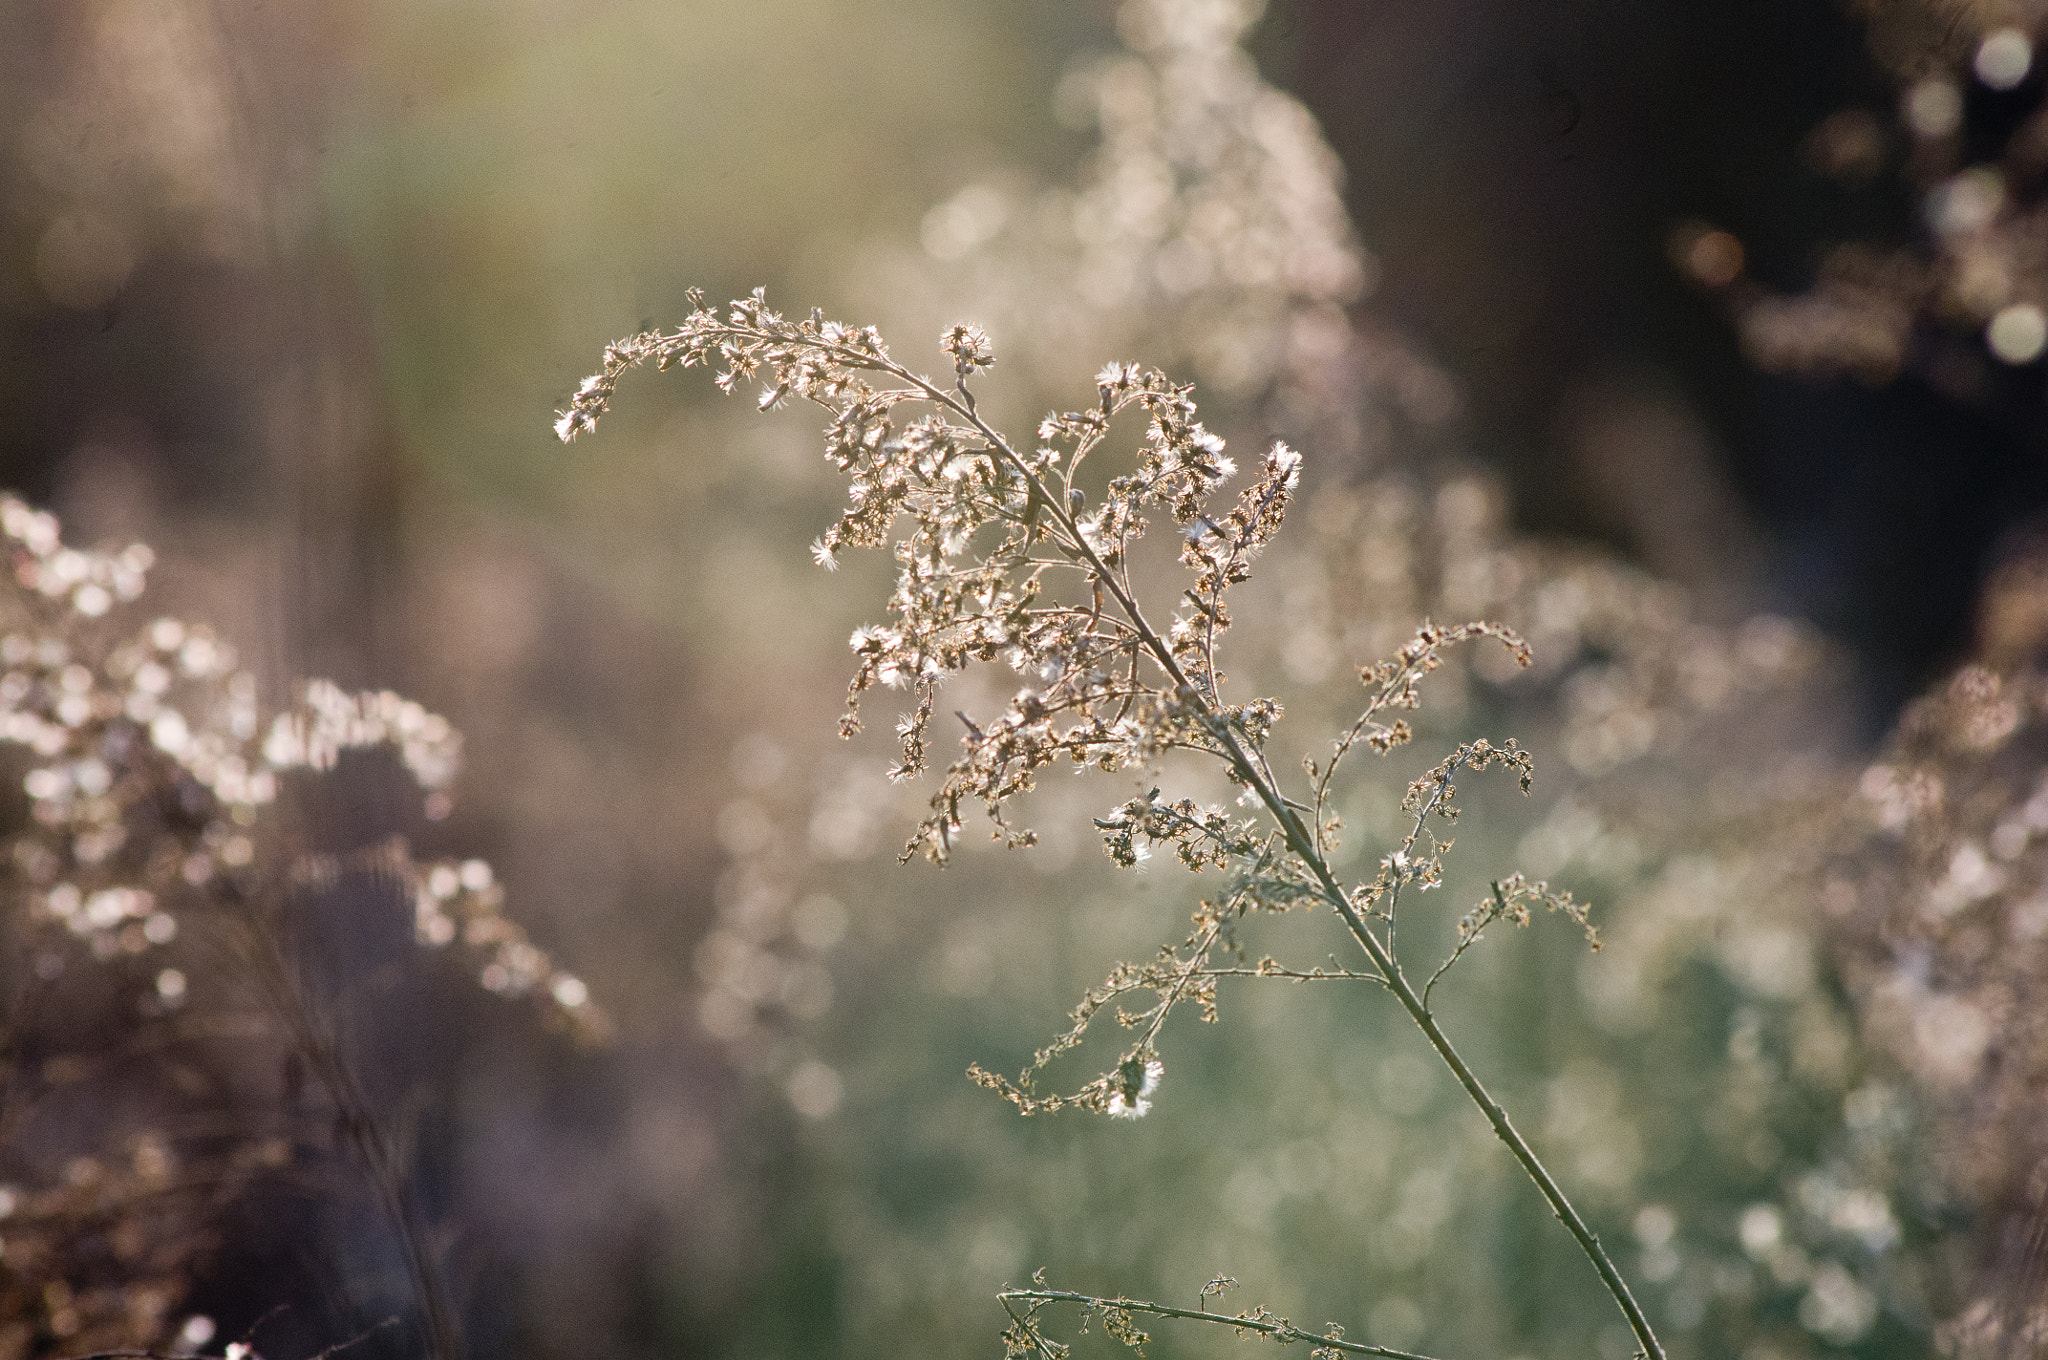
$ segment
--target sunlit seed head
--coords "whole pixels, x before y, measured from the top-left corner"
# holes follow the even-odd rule
[[[1746,1252],[1755,1257],[1765,1256],[1780,1243],[1783,1228],[1782,1217],[1777,1208],[1768,1204],[1754,1204],[1744,1210],[1738,1224],[1739,1237]]]
[[[1105,1110],[1111,1117],[1134,1119],[1143,1117],[1151,1107],[1151,1098],[1156,1091],[1163,1075],[1163,1063],[1157,1059],[1144,1060],[1141,1064],[1135,1059],[1125,1061],[1118,1073],[1119,1085],[1112,1093]]]
[[[1918,137],[1929,141],[1952,136],[1961,126],[1963,110],[1961,93],[1952,82],[1940,77],[1931,77],[1912,86],[1905,96],[1902,111],[1905,122]]]
[[[1993,31],[1982,40],[1975,54],[1973,68],[1979,80],[1994,90],[2009,91],[2020,85],[2030,72],[2033,56],[2033,44],[2026,33],[2016,28],[2007,27]]]
[[[2040,307],[2031,303],[2018,303],[2003,308],[1992,318],[1985,331],[1986,342],[1994,354],[2005,363],[2017,365],[2030,363],[2040,357],[2048,343],[2048,318]]]
[[[1926,209],[1929,225],[1939,234],[1946,237],[1964,236],[1983,230],[1995,221],[2006,204],[2005,178],[1996,167],[1979,165],[1961,172],[1935,188],[1928,196]]]

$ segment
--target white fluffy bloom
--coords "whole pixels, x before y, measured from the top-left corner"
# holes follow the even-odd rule
[[[1163,1072],[1163,1063],[1156,1059],[1145,1061],[1135,1096],[1123,1089],[1116,1090],[1110,1098],[1106,1112],[1113,1117],[1135,1119],[1145,1116],[1151,1106],[1151,1097],[1156,1090]]]
[[[1303,455],[1281,442],[1276,442],[1269,457],[1272,466],[1285,477],[1285,483],[1290,489],[1298,484]]]

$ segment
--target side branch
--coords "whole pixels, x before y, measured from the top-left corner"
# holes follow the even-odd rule
[[[1388,979],[1387,986],[1471,1099],[1588,1258],[1650,1360],[1666,1360],[1666,1352],[1623,1277],[1595,1235],[1504,1110],[1467,1065],[1383,943],[1357,911],[1314,846],[1310,833],[1293,811],[1283,805],[1273,812],[1281,823],[1288,842],[1316,876],[1327,900],[1338,912],[1363,950]]]
[[[1031,1319],[1037,1308],[1047,1303],[1071,1303],[1108,1314],[1135,1314],[1201,1321],[1268,1336],[1280,1344],[1308,1342],[1319,1350],[1382,1357],[1388,1360],[1435,1360],[1418,1353],[1347,1340],[1338,1335],[1319,1334],[1296,1326],[1262,1308],[1236,1316],[1118,1297],[1111,1298],[1051,1289],[1011,1289],[997,1295],[1015,1324],[1026,1331],[1047,1360],[1053,1360],[1061,1354],[1039,1336]],[[1031,1305],[1021,1316],[1013,1304],[1020,1302]]]
[[[1649,1360],[1666,1360],[1665,1350],[1631,1291],[1598,1239],[1529,1144],[1451,1044],[1415,988],[1402,973],[1390,949],[1370,929],[1335,876],[1313,835],[1267,770],[1245,748],[1228,722],[1218,715],[1184,673],[1163,638],[1149,624],[1138,605],[1059,506],[1053,506],[1058,521],[1174,684],[1180,701],[1196,713],[1216,741],[1233,774],[1259,798],[1280,827],[1290,849],[1309,867],[1329,904],[1336,909],[1391,991],[1479,1109],[1596,1269]],[[925,385],[935,397],[973,423],[1021,476],[1036,481],[1033,471],[971,407]]]

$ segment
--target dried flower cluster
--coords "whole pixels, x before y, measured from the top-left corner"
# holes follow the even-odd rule
[[[459,768],[460,739],[445,719],[391,692],[351,695],[326,680],[305,683],[293,705],[266,718],[258,702],[256,677],[240,667],[234,650],[204,627],[160,617],[129,633],[108,610],[141,595],[150,552],[138,546],[111,557],[61,547],[55,519],[10,498],[0,502],[0,540],[10,556],[13,588],[0,603],[6,631],[0,643],[0,739],[32,757],[22,781],[33,825],[12,842],[11,860],[27,892],[28,919],[60,926],[98,959],[145,955],[176,940],[187,916],[236,913],[333,872],[293,850],[277,811],[286,780],[296,771],[331,771],[344,751],[388,746],[427,797],[427,815],[446,814],[447,791]],[[484,862],[418,864],[384,846],[373,854],[379,867],[400,876],[419,902],[422,944],[460,944],[477,951],[476,975],[494,990],[519,995],[539,989],[558,999],[585,996],[578,979],[557,971],[497,909],[501,897]],[[183,987],[159,981],[169,1003],[183,1002]],[[464,921],[458,931],[444,904]]]
[[[1140,351],[1201,376],[1211,422],[1283,437],[1319,451],[1317,481],[1295,498],[1290,530],[1263,574],[1282,606],[1237,618],[1240,656],[1278,659],[1294,714],[1316,713],[1348,657],[1392,655],[1409,641],[1416,618],[1509,618],[1533,652],[1518,722],[1590,778],[1677,755],[1721,719],[1802,693],[1820,651],[1803,630],[1769,617],[1733,629],[1702,622],[1678,589],[1604,556],[1520,537],[1508,523],[1501,494],[1482,478],[1400,466],[1362,475],[1388,413],[1436,425],[1456,406],[1451,382],[1348,305],[1369,289],[1375,266],[1345,221],[1340,167],[1304,108],[1262,79],[1240,43],[1260,6],[1199,0],[1127,0],[1117,24],[1127,51],[1080,62],[1061,85],[1062,118],[1099,129],[1100,149],[1072,182],[1031,190],[1011,171],[977,180],[926,215],[921,249],[906,258],[861,256],[838,287],[887,308],[1003,320],[1005,371],[1060,391],[1075,378],[1074,355]],[[807,946],[765,939],[779,924],[762,903],[808,901],[801,878],[828,892],[891,801],[872,781],[833,779],[762,848],[745,834],[719,890],[719,924],[698,952],[705,1029],[750,1067],[807,1044],[826,987]],[[1490,648],[1448,653],[1440,697],[1517,673],[1517,652]],[[736,800],[735,825],[753,827],[762,799]],[[1134,833],[1127,854],[1148,852],[1153,838]],[[557,433],[584,427],[572,404]],[[877,680],[909,683],[900,667]],[[862,629],[856,647],[881,640]]]
[[[912,527],[892,548],[901,567],[887,625],[860,629],[851,640],[858,662],[842,731],[857,732],[859,698],[876,685],[910,688],[917,704],[901,725],[900,778],[923,772],[939,683],[976,661],[1000,661],[1037,683],[1018,690],[1004,712],[983,724],[965,716],[965,754],[950,768],[910,849],[943,860],[962,826],[962,804],[977,800],[1012,844],[1032,839],[1004,820],[1004,805],[1056,759],[1115,771],[1178,748],[1224,755],[1236,741],[1259,748],[1280,712],[1272,699],[1225,705],[1214,661],[1216,642],[1230,625],[1225,591],[1249,576],[1249,563],[1277,529],[1299,477],[1300,455],[1277,443],[1230,509],[1208,513],[1209,494],[1236,471],[1218,438],[1198,421],[1190,390],[1137,365],[1112,364],[1098,375],[1098,405],[1045,418],[1036,449],[1020,453],[978,417],[967,376],[992,362],[984,336],[963,326],[943,337],[957,380],[949,391],[894,365],[877,334],[812,317],[791,322],[768,309],[759,292],[721,315],[700,304],[676,333],[649,332],[617,343],[556,424],[565,440],[595,421],[625,367],[718,362],[722,389],[758,377],[764,409],[793,394],[828,409],[827,455],[849,478],[849,506],[819,540],[815,555],[827,564],[841,548],[886,546],[900,514]],[[1162,640],[1137,617],[1129,549],[1161,510],[1182,528],[1181,561],[1194,575]],[[1133,408],[1148,418],[1133,472],[1111,477],[1092,506],[1080,475],[1119,415]],[[937,408],[898,427],[899,407]],[[877,389],[863,374],[893,376],[902,386]]]
[[[392,693],[350,694],[323,680],[303,684],[290,707],[266,714],[255,677],[210,629],[169,617],[133,620],[152,555],[139,545],[109,556],[64,547],[54,517],[0,497],[0,758],[26,795],[26,819],[9,839],[10,909],[5,918],[16,996],[6,1022],[5,1160],[0,1162],[0,1289],[25,1303],[0,1332],[0,1354],[161,1344],[195,1268],[215,1239],[212,1223],[252,1183],[288,1172],[313,1152],[356,1144],[394,1215],[401,1217],[394,1158],[302,978],[292,940],[331,903],[358,909],[365,898],[412,905],[418,943],[460,952],[465,970],[496,994],[536,997],[553,1020],[588,1038],[606,1027],[581,980],[560,969],[501,911],[503,892],[483,860],[416,862],[398,840],[342,856],[312,852],[294,824],[293,796],[355,749],[386,748],[425,797],[428,817],[445,815],[461,742],[446,720]],[[210,1043],[282,1052],[323,1089],[342,1133],[314,1138],[235,1079],[198,1076]],[[122,1119],[80,1140],[76,1120],[93,1078],[118,1072],[154,1088],[155,1121]],[[167,1049],[186,1056],[150,1067],[147,1058]]]
[[[1386,704],[1352,740],[1380,750],[1391,732],[1437,734],[1475,708],[1514,702],[1518,730],[1559,751],[1580,782],[1523,844],[1533,873],[1622,893],[1635,885],[1609,867],[1649,860],[1650,891],[1624,922],[1630,947],[1578,981],[1606,1019],[1625,994],[1635,1034],[1664,1003],[1659,971],[1704,963],[1746,989],[1800,923],[1727,885],[1771,878],[1769,864],[1699,882],[1703,804],[1776,710],[1811,693],[1822,652],[1804,629],[1768,616],[1730,627],[1704,622],[1680,590],[1598,554],[1525,539],[1510,529],[1500,493],[1482,478],[1405,465],[1362,470],[1388,414],[1435,424],[1456,406],[1446,377],[1344,307],[1374,271],[1343,219],[1336,163],[1299,106],[1262,82],[1237,41],[1260,6],[1199,0],[1129,0],[1118,22],[1130,54],[1080,65],[1061,87],[1063,115],[1100,126],[1104,148],[1074,183],[1034,192],[1017,173],[982,178],[930,212],[915,258],[863,256],[841,288],[879,308],[1003,321],[1005,371],[1059,391],[1078,378],[1074,355],[1144,352],[1203,378],[1208,423],[1230,429],[1237,447],[1276,435],[1319,452],[1314,484],[1293,495],[1289,532],[1263,560],[1259,607],[1237,602],[1234,656],[1302,686],[1289,696],[1290,717],[1350,724],[1322,701],[1347,659],[1400,653],[1420,617],[1510,619],[1529,645],[1439,652],[1433,723]],[[1073,1026],[1019,1076],[987,1078],[1044,1108],[1073,1103],[1129,1119],[1155,1107],[1165,1072],[1157,1036],[1181,1000],[1210,1015],[1222,977],[1376,981],[1365,967],[1287,965],[1237,936],[1251,916],[1316,901],[1318,885],[1225,795],[1210,787],[1129,799],[1096,821],[1118,863],[1172,858],[1218,872],[1178,946],[1118,967],[1076,1007]],[[819,873],[843,876],[892,800],[878,782],[835,778],[761,850],[755,796],[736,801],[717,926],[699,952],[705,1028],[797,1096],[820,1065],[788,1061],[804,1044],[803,1012],[778,1013],[816,966],[775,933],[806,915],[788,851],[807,823]],[[1718,1222],[1716,1205],[1675,1199],[1683,1228],[1652,1204],[1636,1233],[1671,1326],[1690,1332],[1720,1313],[1731,1273],[1761,1277],[1755,1309],[1839,1343],[1871,1327],[1867,1263],[1832,1249],[1830,1214],[1809,1215],[1798,1172],[1786,1170],[1782,1241],[1754,1247]],[[1579,1052],[1554,1087],[1544,1132],[1607,1208],[1652,1193],[1659,1116],[1626,1098],[1644,1073]],[[860,1298],[887,1337],[988,1268],[969,1269],[964,1229],[937,1247],[878,1198],[864,1215]],[[1800,1062],[1730,1058],[1727,1140],[1760,1146],[1766,1110],[1831,1066],[1812,1055],[1841,1050],[1818,969],[1788,1025]],[[1001,929],[955,920],[929,952],[936,983],[957,997],[1020,985],[1004,968],[987,977]],[[1391,1216],[1402,1181],[1453,1175],[1432,1142],[1385,1186],[1334,1169],[1292,1193]],[[1125,1045],[1084,1084],[1039,1084],[1105,1009],[1127,1022]],[[1332,1156],[1384,1157],[1385,1127],[1338,1118],[1289,1122]],[[1282,1148],[1212,1158],[1213,1173],[1289,1180]],[[1383,783],[1354,765],[1330,796],[1356,818],[1377,803]],[[973,1222],[1002,1216],[1034,1179],[986,1177]],[[1891,1182],[1828,1170],[1848,1204]],[[1636,796],[1679,766],[1692,801]],[[1238,268],[1269,249],[1284,261],[1343,263],[1344,268]],[[1250,1240],[1286,1231],[1275,1194]],[[1166,579],[1142,552],[1135,581],[1151,591]],[[1729,1333],[1756,1338],[1766,1326],[1729,1312]],[[1447,1240],[1442,1226],[1401,1230],[1402,1241]],[[1495,685],[1532,660],[1515,699]],[[1378,878],[1384,855],[1345,872]],[[1813,1260],[1793,1268],[1810,1225]],[[1170,837],[1193,822],[1216,833]]]
[[[961,713],[963,753],[946,772],[910,848],[943,863],[962,828],[962,804],[977,800],[1011,846],[1034,839],[1006,819],[1007,804],[1056,761],[1111,770],[1153,767],[1170,752],[1206,757],[1270,819],[1266,831],[1190,801],[1134,800],[1099,822],[1112,857],[1133,864],[1154,843],[1171,844],[1188,868],[1222,867],[1232,887],[1198,911],[1194,933],[1148,968],[1123,968],[1082,1002],[1073,1026],[1014,1083],[974,1070],[1028,1113],[1072,1104],[1130,1118],[1147,1112],[1164,1070],[1154,1038],[1179,999],[1214,1015],[1213,953],[1242,915],[1265,906],[1318,902],[1336,911],[1370,965],[1351,975],[1392,992],[1455,1074],[1592,1262],[1646,1354],[1664,1352],[1623,1280],[1568,1199],[1438,1027],[1427,992],[1477,938],[1469,933],[1420,990],[1406,978],[1394,946],[1400,891],[1437,887],[1445,850],[1429,822],[1455,818],[1455,773],[1499,763],[1529,782],[1530,757],[1514,743],[1467,742],[1413,784],[1403,805],[1415,826],[1367,884],[1345,887],[1326,854],[1339,826],[1327,803],[1334,766],[1359,739],[1385,753],[1411,734],[1391,713],[1419,705],[1419,677],[1439,667],[1444,648],[1474,636],[1495,636],[1525,665],[1522,641],[1498,625],[1425,626],[1393,661],[1363,670],[1369,706],[1335,745],[1329,771],[1307,761],[1308,803],[1289,796],[1265,752],[1281,708],[1275,700],[1227,701],[1216,643],[1230,623],[1224,592],[1249,578],[1251,560],[1277,532],[1300,475],[1300,456],[1277,441],[1229,510],[1210,511],[1210,496],[1236,469],[1197,418],[1190,390],[1132,364],[1111,364],[1098,374],[1095,406],[1045,418],[1035,447],[1020,449],[981,417],[969,381],[994,360],[981,331],[957,325],[941,338],[955,373],[944,385],[896,363],[875,330],[775,314],[758,291],[720,313],[692,294],[694,310],[674,332],[649,331],[609,346],[602,370],[583,383],[555,425],[564,442],[593,427],[628,367],[713,364],[722,390],[757,381],[763,411],[795,395],[827,411],[826,455],[849,479],[848,507],[815,546],[822,565],[844,546],[891,546],[900,567],[887,626],[860,629],[846,734],[856,730],[859,696],[879,683],[909,688],[915,706],[902,722],[899,779],[922,771],[939,686],[975,661],[1005,664],[1027,682],[992,719]],[[1151,1009],[1118,1017],[1141,1035],[1112,1069],[1071,1096],[1037,1097],[1033,1074],[1079,1040],[1094,1012],[1137,989],[1155,995]],[[1195,575],[1158,628],[1139,600],[1153,581],[1133,567],[1133,547],[1162,510],[1181,531],[1180,563]],[[1117,416],[1134,408],[1149,419],[1125,472],[1095,473]],[[1540,891],[1514,879],[1495,889],[1502,913],[1515,918]],[[1263,965],[1238,971],[1257,976],[1322,976]],[[1583,923],[1581,908],[1552,900]]]
[[[52,1184],[0,1186],[0,1233],[4,1233],[6,1268],[0,1280],[0,1353],[10,1357],[157,1343],[171,1335],[194,1274],[218,1245],[218,1207],[281,1173],[294,1159],[290,1140],[276,1136],[243,1138],[229,1148],[176,1146],[159,1133],[143,1133],[68,1160]],[[74,1073],[56,1073],[78,1082],[101,1072],[82,1066]],[[17,1133],[23,1120],[17,1115],[7,1131]]]

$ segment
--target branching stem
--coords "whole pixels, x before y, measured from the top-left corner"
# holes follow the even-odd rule
[[[1051,507],[1072,548],[1083,554],[1162,668],[1177,683],[1180,700],[1195,709],[1222,749],[1234,776],[1258,795],[1293,851],[1312,872],[1327,903],[1335,908],[1392,993],[1540,1192],[1545,1201],[1588,1258],[1650,1360],[1666,1360],[1666,1352],[1636,1299],[1601,1243],[1523,1135],[1458,1052],[1424,1000],[1404,974],[1389,946],[1372,931],[1340,884],[1312,834],[1266,772],[1182,672],[1170,648],[1146,620],[1133,597],[1094,552],[1060,504]],[[1031,469],[967,402],[960,401],[908,373],[900,373],[972,423],[1023,477],[1038,481]]]
[[[1078,1304],[1093,1309],[1109,1309],[1126,1313],[1201,1321],[1268,1336],[1284,1344],[1307,1341],[1315,1347],[1394,1360],[1434,1360],[1416,1353],[1323,1335],[1296,1326],[1281,1318],[1260,1312],[1237,1316],[1119,1297],[1113,1298],[1052,1289],[1015,1289],[1003,1291],[998,1297],[1014,1322],[1028,1327],[1029,1310],[1021,1316],[1013,1305],[1019,1302],[1035,1305],[1057,1302]],[[1041,1348],[1041,1354],[1052,1355],[1048,1348]]]
[[[1483,923],[1463,936],[1450,953],[1428,979],[1423,989],[1422,998],[1426,1009],[1436,985],[1480,938],[1483,927]],[[1501,883],[1496,882],[1490,886],[1494,909],[1489,915],[1491,919],[1497,920],[1507,912],[1508,906]]]
[[[1225,714],[1219,696],[1192,681],[1164,637],[1150,624],[1137,601],[1121,544],[1129,526],[1119,527],[1116,547],[1100,552],[1083,531],[1070,498],[1074,465],[1100,442],[1110,414],[1109,397],[1067,466],[1059,492],[981,416],[966,380],[976,361],[956,355],[957,381],[950,390],[902,367],[879,345],[840,344],[819,334],[794,336],[736,319],[653,340],[653,349],[687,340],[708,346],[713,334],[816,353],[851,368],[890,374],[927,401],[969,424],[987,444],[986,452],[1016,476],[1027,490],[1027,501],[1052,521],[1047,536],[1062,555],[1090,581],[1099,611],[1106,593],[1135,634],[1134,669],[1137,650],[1148,654],[1169,682],[1162,688],[1207,735],[1202,748],[1223,760],[1233,781],[1255,794],[1316,884],[1317,894],[1336,911],[1381,978],[1581,1248],[1627,1321],[1647,1360],[1666,1360],[1666,1352],[1612,1260],[1533,1149],[1445,1035],[1426,999],[1404,975],[1394,951],[1390,921],[1386,939],[1375,932],[1339,881],[1324,850],[1322,811],[1334,767],[1385,707],[1398,706],[1417,672],[1413,660],[1382,680],[1364,715],[1346,736],[1312,791],[1313,830],[1303,819],[1247,731]],[[1255,1322],[1192,1311],[1044,1291],[1011,1291],[1003,1300],[1066,1301],[1210,1320],[1279,1335],[1285,1324]],[[1287,1339],[1311,1339],[1343,1350],[1413,1360],[1407,1353],[1316,1338],[1288,1329]],[[564,415],[557,432],[567,439],[594,417],[580,404]],[[811,399],[833,410],[831,400],[806,392]],[[769,404],[787,390],[787,382],[770,395]],[[1213,628],[1213,608],[1201,611]],[[1213,684],[1213,666],[1203,679]]]

